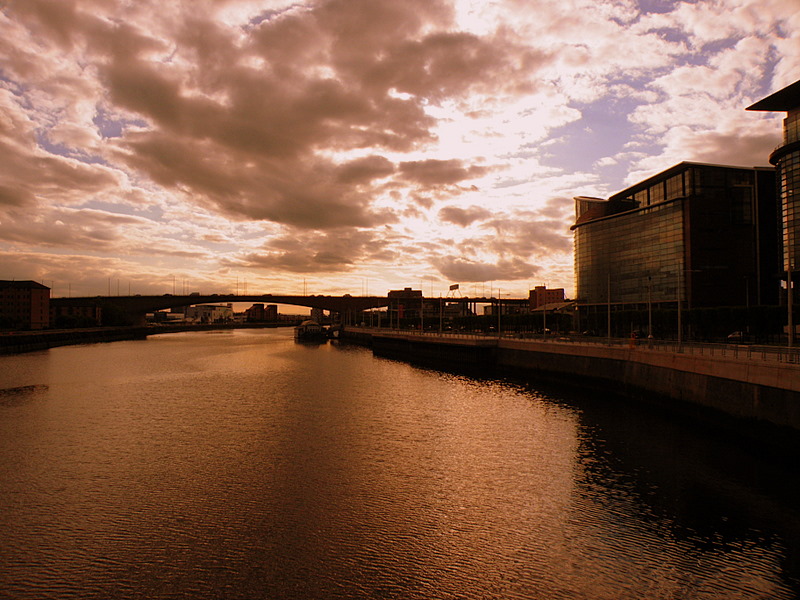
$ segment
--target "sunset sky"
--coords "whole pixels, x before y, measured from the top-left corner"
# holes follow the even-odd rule
[[[32,279],[53,287],[53,296],[177,292],[303,293],[362,295],[410,286],[436,297],[458,282],[462,292],[523,296],[534,284],[573,290],[571,231],[574,195],[606,196],[684,160],[743,166],[767,165],[768,153],[780,143],[781,115],[744,111],[751,103],[800,78],[800,0],[558,0],[0,0],[0,279]]]

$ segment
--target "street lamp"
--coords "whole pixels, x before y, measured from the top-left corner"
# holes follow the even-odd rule
[[[607,335],[609,346],[611,342],[611,284],[610,272],[607,275]]]
[[[652,333],[652,277],[648,274],[648,340],[652,340],[653,336]]]
[[[498,310],[497,311],[497,320],[498,340],[501,335],[501,294],[499,286],[498,289],[498,297],[497,306]]]
[[[682,280],[683,268],[679,263],[678,270],[678,284],[676,292],[677,306],[677,315],[678,331],[677,340],[679,347],[682,343],[682,314],[681,310],[682,300],[681,296],[682,294]]]
[[[795,335],[793,317],[793,286],[792,277],[793,263],[790,256],[788,261],[787,270],[787,298],[788,312],[787,316],[788,328],[788,346],[789,348],[793,347]]]
[[[546,323],[546,318],[547,312],[546,308],[547,304],[546,292],[545,291],[545,295],[544,304],[542,305],[543,315],[543,337],[546,341],[547,330]]]
[[[676,293],[678,308],[678,344],[682,344],[682,295],[684,279],[683,276],[684,273],[699,273],[701,270],[686,269],[679,264],[678,273],[678,288]],[[687,293],[686,295],[689,300],[688,307],[691,311],[691,295]],[[691,333],[691,323],[688,331]]]

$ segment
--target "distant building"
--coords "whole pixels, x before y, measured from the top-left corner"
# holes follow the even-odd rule
[[[266,312],[263,303],[256,303],[249,308],[245,310],[245,322],[262,322],[266,321]]]
[[[268,322],[276,322],[279,320],[278,307],[277,305],[267,305],[265,308],[265,320]]]
[[[401,290],[395,290],[389,291],[387,296],[389,301],[388,311],[392,322],[398,323],[400,319],[419,319],[421,310],[423,305],[423,294],[421,290],[413,290],[409,286]]]
[[[13,281],[1,280],[0,285],[0,328],[9,329],[42,329],[49,326],[49,310],[50,288],[33,281]]]
[[[778,268],[779,246],[774,170],[770,168],[745,168],[684,162],[611,196],[608,200],[588,197],[576,197],[576,221],[574,226],[576,294],[582,305],[591,307],[609,303],[640,309],[648,303],[687,307],[764,305],[777,304],[779,292]]]
[[[764,111],[787,112],[787,116],[783,123],[783,144],[771,153],[769,162],[776,166],[780,203],[782,242],[782,254],[781,269],[785,276],[790,270],[797,288],[798,270],[800,263],[800,80],[751,105],[747,110]],[[795,294],[794,303],[800,302],[799,294]]]
[[[102,322],[102,308],[96,303],[87,302],[80,304],[60,305],[51,305],[50,310],[50,321],[53,327],[58,328],[91,327],[101,326]]]
[[[278,319],[277,305],[268,305],[266,306],[262,303],[257,303],[245,310],[245,320],[248,322],[276,322]]]
[[[565,301],[565,293],[563,288],[547,289],[546,286],[535,286],[534,289],[529,291],[529,307],[531,311],[543,305],[554,303],[561,303]]]
[[[198,323],[225,323],[233,320],[234,314],[232,304],[229,303],[225,305],[199,305],[187,307],[184,314],[187,321],[192,321]]]

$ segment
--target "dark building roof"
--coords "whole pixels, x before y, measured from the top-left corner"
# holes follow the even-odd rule
[[[49,289],[48,287],[33,281],[28,280],[24,281],[4,280],[0,280],[0,289]]]
[[[683,161],[667,169],[649,177],[625,189],[610,196],[609,201],[626,198],[631,196],[635,193],[651,186],[659,180],[666,179],[681,172],[693,167],[700,168],[712,168],[729,170],[745,170],[749,171],[764,170],[771,171],[774,167],[766,166],[746,166],[726,165],[688,161]]]
[[[750,106],[745,110],[762,111],[786,111],[800,107],[800,80],[795,82]]]
[[[405,288],[402,290],[393,290],[388,292],[388,297],[393,298],[417,298],[422,297],[423,294],[421,290],[413,290],[410,288]]]

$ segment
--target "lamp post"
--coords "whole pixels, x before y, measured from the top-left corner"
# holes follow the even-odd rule
[[[653,337],[652,332],[652,277],[648,275],[648,340],[652,340]]]
[[[787,278],[787,299],[788,311],[787,315],[788,333],[788,347],[791,348],[794,346],[794,341],[795,334],[793,316],[793,293],[792,272],[793,264],[790,256],[788,261]]]
[[[497,321],[498,339],[501,335],[501,297],[500,288],[498,287],[497,316]]]
[[[682,312],[681,308],[682,302],[681,296],[682,286],[682,278],[683,268],[679,263],[678,274],[678,283],[676,292],[677,306],[677,326],[678,330],[677,335],[677,340],[679,347],[682,343]]]
[[[611,283],[610,272],[607,275],[607,335],[608,343],[610,346],[611,340]]]
[[[546,315],[547,313],[546,308],[547,300],[545,296],[545,301],[543,305],[542,304],[543,316],[543,337],[546,341],[547,330],[546,323]]]
[[[793,257],[794,251],[793,245],[791,224],[788,219],[788,213],[784,221],[784,225],[786,236],[786,248],[787,288],[787,315],[788,337],[788,347],[793,348],[795,340],[795,335],[793,313],[793,288],[792,273],[794,265]]]

